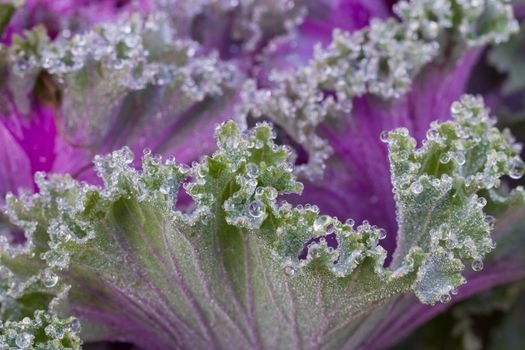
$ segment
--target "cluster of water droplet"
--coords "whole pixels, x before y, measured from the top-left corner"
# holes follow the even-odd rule
[[[148,54],[144,48],[139,28],[144,27],[139,21],[140,17],[135,16],[130,20],[121,19],[115,23],[106,23],[95,29],[82,34],[73,35],[67,30],[63,31],[57,39],[51,43],[45,38],[40,38],[43,42],[40,47],[25,51],[25,55],[28,56],[24,66],[17,64],[20,60],[21,47],[27,47],[27,44],[10,47],[10,59],[19,67],[15,71],[22,73],[36,65],[45,69],[52,74],[62,75],[78,71],[85,66],[88,61],[103,62],[108,69],[117,70],[137,65],[138,62],[144,62]],[[27,33],[25,40],[31,43],[32,36],[38,34],[45,35],[40,31]]]
[[[405,23],[410,34],[428,40],[436,40],[442,30],[452,27],[453,23],[453,14],[451,1],[445,0],[418,0],[416,1],[401,1],[394,6],[394,10]]]
[[[421,37],[427,40],[443,40],[438,36],[445,30],[452,30],[453,26],[457,28],[458,39],[465,41],[470,46],[480,46],[490,43],[498,43],[508,40],[509,36],[518,31],[517,21],[513,17],[512,8],[509,0],[491,0],[487,1],[473,0],[461,0],[453,3],[447,0],[430,1],[426,0],[400,1],[394,8],[395,12],[402,18],[411,34]]]
[[[167,218],[174,208],[178,188],[190,169],[179,165],[171,158],[162,163],[160,158],[154,157],[147,151],[143,159],[143,169],[141,173],[130,166],[133,160],[133,154],[127,147],[103,157],[99,156],[95,159],[96,170],[106,183],[104,189],[74,181],[70,177],[54,175],[47,178],[41,172],[35,176],[40,192],[19,200],[9,195],[6,212],[12,223],[26,230],[27,241],[22,247],[5,245],[4,250],[12,255],[25,253],[28,259],[37,259],[40,264],[43,260],[47,264],[37,273],[21,278],[5,268],[2,274],[7,289],[2,292],[2,298],[17,298],[33,286],[49,288],[51,293],[61,294],[68,288],[61,283],[60,271],[68,268],[71,262],[71,246],[81,246],[95,237],[97,231],[98,213],[108,207],[109,204],[123,197],[152,202],[160,209],[165,210]],[[33,232],[38,225],[47,235],[47,248],[37,256],[34,251]]]
[[[250,81],[245,84],[241,93],[241,102],[237,114],[245,117],[249,116],[257,118],[265,116],[269,117],[281,127],[285,129],[290,135],[309,152],[308,166],[300,166],[295,170],[310,177],[322,176],[325,161],[331,155],[331,150],[326,141],[315,134],[315,127],[325,120],[330,111],[336,112],[335,108],[336,104],[333,97],[325,97],[319,91],[314,77],[297,76],[289,72],[280,72],[270,77],[277,85],[271,89],[256,89],[254,83]]]
[[[206,23],[200,23],[200,19],[205,18],[214,24],[227,18],[231,19],[228,32],[229,37],[221,38],[219,45],[230,44],[222,49],[228,49],[228,54],[232,56],[252,52],[261,46],[263,40],[265,45],[271,45],[275,39],[288,34],[291,29],[301,23],[305,13],[305,9],[301,1],[291,0],[230,0],[226,1],[198,0],[200,1],[169,2],[170,4],[174,3],[176,9],[168,8],[173,14],[175,25],[182,31],[191,28],[201,36],[204,43],[208,42],[206,35],[217,35],[208,33],[215,28],[200,28],[201,25],[206,25]]]
[[[509,36],[519,31],[519,24],[514,18],[511,0],[459,0],[456,2],[460,11],[461,17],[458,27],[460,33],[469,46],[480,46],[489,43],[500,43],[508,40]]]
[[[496,119],[491,117],[488,110],[484,107],[482,99],[470,96],[466,96],[459,101],[454,103],[451,108],[452,114],[459,124],[456,128],[456,132],[462,141],[454,145],[458,151],[464,151],[467,156],[469,151],[484,147],[487,151],[482,155],[478,157],[478,162],[484,162],[482,167],[480,163],[480,170],[467,175],[465,181],[466,185],[474,189],[499,187],[501,175],[508,175],[514,179],[519,179],[525,174],[525,165],[523,161],[518,155],[521,153],[522,145],[516,142],[508,129],[501,132],[495,127]]]
[[[129,93],[155,86],[161,94],[167,87],[173,96],[181,95],[176,104],[189,106],[210,96],[217,97],[229,92],[238,82],[238,69],[232,64],[222,61],[216,53],[205,53],[198,43],[188,39],[182,39],[177,35],[167,14],[155,12],[147,15],[134,14],[125,16],[113,22],[105,23],[84,33],[71,34],[67,29],[52,42],[41,28],[27,32],[23,40],[8,47],[8,57],[14,72],[21,76],[10,77],[10,85],[24,79],[24,85],[32,86],[40,70],[47,71],[61,91],[61,105],[63,128],[71,142],[89,145],[96,144],[106,137],[120,104]]]
[[[381,21],[373,19],[368,29],[351,33],[335,30],[333,40],[326,50],[317,47],[314,60],[323,86],[328,86],[335,91],[338,101],[344,101],[367,93],[371,93],[386,98],[398,98],[405,94],[415,73],[425,64],[431,61],[438,52],[439,45],[433,41],[427,42],[415,36],[407,36],[405,25],[394,20]]]
[[[292,207],[289,203],[283,203],[274,214],[279,225],[276,231],[276,239],[274,243],[274,255],[281,263],[286,274],[293,275],[308,266],[312,261],[317,260],[336,276],[343,277],[350,275],[367,257],[373,260],[375,268],[377,274],[386,277],[387,273],[383,267],[386,251],[377,243],[386,237],[386,231],[376,227],[365,221],[355,229],[353,220],[349,219],[343,224],[336,218],[325,215],[319,215],[319,207],[309,205]]]
[[[72,318],[68,319],[59,319],[56,315],[51,315],[42,311],[36,311],[33,317],[26,317],[18,321],[0,321],[0,348],[5,349],[31,349],[36,348],[36,341],[38,336],[38,348],[47,349],[80,349],[80,341],[78,337],[80,326],[78,320]]]
[[[139,178],[138,183],[140,190],[137,196],[139,201],[149,200],[158,198],[160,202],[168,200],[168,203],[176,203],[178,192],[181,184],[185,177],[189,174],[190,168],[184,164],[178,164],[172,156],[164,160],[159,156],[152,155],[150,149],[144,149],[142,160],[142,172]]]
[[[386,257],[386,251],[378,244],[379,240],[386,238],[386,230],[369,224],[366,220],[354,230],[353,227],[353,221],[348,222],[344,225],[350,226],[351,230],[343,230],[337,236],[339,245],[338,250],[338,256],[330,270],[338,277],[345,277],[352,273],[365,258],[373,259],[376,273],[383,276],[386,272],[383,268],[384,261]]]
[[[431,229],[430,233],[431,241],[431,246],[441,245],[449,250],[458,252],[458,256],[464,259],[473,261],[474,264],[483,266],[481,261],[484,256],[496,247],[496,243],[491,238],[489,234],[483,234],[477,235],[474,231],[467,232],[456,222],[452,221],[443,224],[435,228]],[[479,197],[477,202],[473,197],[468,204],[474,208],[467,208],[467,212],[478,211],[479,217],[483,217],[481,209],[486,200],[478,200],[484,197]],[[492,229],[493,217],[487,216],[484,223],[478,223],[480,229],[482,233]],[[468,220],[465,216],[466,222]]]
[[[394,177],[395,190],[402,190],[409,189],[415,196],[423,191],[425,181],[435,187],[441,186],[443,190],[449,189],[452,184],[452,178],[461,178],[469,190],[473,191],[496,188],[500,185],[500,179],[502,175],[508,175],[514,179],[521,178],[525,172],[525,164],[519,156],[521,149],[521,144],[517,144],[508,131],[501,132],[495,128],[495,119],[490,117],[488,111],[485,107],[481,98],[470,96],[463,96],[461,100],[453,103],[450,110],[456,122],[449,122],[443,123],[433,122],[427,134],[427,139],[423,141],[423,147],[415,149],[415,140],[410,138],[406,129],[399,129],[389,133],[385,132],[381,135],[381,139],[388,144]],[[429,157],[437,158],[437,162],[424,162]]]
[[[270,211],[276,211],[276,198],[279,193],[299,193],[302,189],[302,185],[295,180],[291,158],[292,154],[288,146],[277,146],[273,141],[275,134],[267,123],[258,123],[253,129],[242,132],[234,122],[229,122],[218,126],[216,133],[219,150],[210,158],[206,158],[200,163],[194,163],[192,170],[192,181],[184,185],[187,193],[193,197],[200,207],[212,207],[221,206],[226,214],[225,219],[228,224],[244,228],[255,229],[259,227],[266,218]]]
[[[130,165],[133,163],[134,156],[132,151],[127,146],[104,156],[96,156],[94,160],[95,168],[99,176],[103,179],[105,186],[101,192],[105,200],[114,201],[121,197],[130,198],[135,198],[140,201],[148,201],[156,204],[168,209],[172,209],[177,199],[178,191],[184,179],[189,175],[190,169],[186,164],[178,164],[172,156],[164,160],[159,155],[152,155],[151,150],[146,148],[143,152],[142,163],[142,171],[137,170]]]
[[[258,228],[267,217],[266,208],[268,201],[264,198],[265,188],[261,187],[257,187],[258,183],[259,167],[253,163],[247,163],[243,172],[235,177],[235,181],[241,188],[231,195],[224,203],[223,207],[227,214],[226,221],[231,225],[253,229]]]
[[[477,194],[481,189],[490,191],[499,186],[501,176],[506,175],[516,178],[522,177],[525,167],[519,156],[521,147],[508,132],[500,132],[495,126],[495,120],[489,116],[481,98],[465,95],[461,100],[452,104],[451,109],[454,121],[444,122],[433,122],[421,147],[416,148],[416,141],[410,137],[406,128],[383,133],[380,138],[388,144],[400,232],[393,266],[399,266],[401,260],[415,245],[428,254],[419,273],[419,298],[432,300],[431,296],[441,295],[444,302],[450,299],[449,292],[461,284],[461,260],[472,261],[473,270],[478,271],[483,268],[482,258],[496,247],[490,235],[495,218],[484,214],[483,209],[491,197]],[[433,282],[425,277],[425,273],[440,271],[443,281]],[[457,261],[450,272],[446,272],[447,261]],[[445,286],[450,286],[446,292],[438,290],[441,282]],[[435,257],[436,251],[442,252],[443,257]]]
[[[457,294],[457,288],[467,282],[461,274],[464,268],[464,266],[460,259],[455,256],[453,252],[439,245],[432,248],[432,251],[426,254],[417,272],[417,277],[414,286],[414,290],[419,299],[425,303],[433,305],[437,302],[448,303],[451,299],[453,295]]]
[[[451,1],[412,0],[399,2],[395,7],[402,21],[389,20],[385,21],[373,20],[368,28],[350,33],[335,29],[332,43],[325,48],[316,47],[314,58],[308,66],[291,71],[277,72],[271,80],[274,84],[270,89],[256,90],[248,87],[242,97],[241,115],[257,117],[263,116],[272,119],[287,131],[309,154],[309,162],[306,166],[298,167],[297,171],[312,179],[323,173],[325,160],[330,156],[331,150],[326,141],[315,134],[316,127],[327,118],[335,118],[351,112],[353,98],[370,92],[385,98],[398,98],[406,93],[415,74],[438,55],[444,32],[452,33],[453,19],[460,21],[460,37],[451,41],[465,40],[469,45],[480,45],[504,40],[516,30],[516,24],[506,0],[493,0],[486,2],[475,0],[460,1],[458,7],[453,7]],[[501,25],[488,28],[485,34],[463,28],[472,28],[492,19],[498,19]],[[324,91],[332,91],[335,96],[325,96]]]

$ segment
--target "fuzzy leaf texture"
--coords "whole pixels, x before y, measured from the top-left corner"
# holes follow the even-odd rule
[[[269,76],[270,88],[256,89],[249,82],[242,93],[243,103],[240,108],[241,114],[253,117],[267,117],[286,130],[289,135],[310,154],[307,165],[299,167],[298,171],[310,178],[316,178],[323,174],[325,163],[332,152],[329,142],[317,133],[317,127],[323,123],[348,117],[352,110],[354,98],[367,95],[374,95],[386,100],[396,100],[405,95],[410,89],[413,80],[430,62],[447,60],[462,56],[467,49],[494,43],[504,42],[520,28],[513,16],[512,8],[507,0],[493,0],[483,1],[471,0],[449,1],[413,0],[397,2],[393,8],[399,19],[390,18],[386,20],[372,19],[369,25],[360,30],[349,32],[334,28],[332,41],[325,47],[316,44],[312,59],[306,65],[295,67],[284,72],[279,70]]]
[[[81,340],[125,340],[147,349],[212,348],[353,348],[353,334],[363,317],[398,294],[414,292],[423,303],[436,303],[464,282],[462,260],[480,260],[493,246],[479,191],[493,189],[502,175],[521,176],[524,168],[510,136],[497,130],[479,98],[467,96],[452,106],[453,121],[433,125],[425,144],[416,150],[414,141],[404,129],[393,131],[387,136],[400,227],[398,252],[392,268],[382,267],[387,253],[378,243],[385,231],[365,222],[355,228],[352,219],[345,222],[320,214],[316,206],[293,206],[276,198],[281,194],[301,192],[302,186],[293,175],[293,157],[287,146],[276,146],[271,126],[264,123],[242,132],[234,122],[221,123],[216,132],[218,151],[189,167],[144,152],[141,171],[132,168],[133,154],[128,148],[95,159],[96,170],[105,183],[103,187],[89,185],[61,175],[36,175],[39,193],[18,198],[8,195],[6,210],[13,224],[23,228],[28,239],[22,246],[2,241],[2,317],[5,322],[0,334],[3,344],[12,344],[10,329],[23,326],[31,348],[46,348],[51,340],[54,348],[79,348],[78,338],[67,333],[68,340],[42,332],[42,323],[66,325],[69,333],[79,329],[68,317],[77,317],[82,323]],[[182,183],[196,205],[189,213],[176,209],[176,197]]]

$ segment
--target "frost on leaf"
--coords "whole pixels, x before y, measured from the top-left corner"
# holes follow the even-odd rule
[[[36,311],[32,317],[25,317],[19,321],[0,321],[0,347],[7,349],[31,349],[46,350],[44,349],[65,350],[67,349],[76,350],[80,349],[81,342],[78,334],[80,327],[78,320],[71,318],[64,320],[57,317],[41,311]]]
[[[454,120],[449,122],[433,123],[421,147],[416,148],[416,141],[410,137],[406,128],[393,131],[384,136],[389,148],[389,156],[397,209],[398,233],[393,267],[402,263],[402,259],[415,245],[430,253],[419,271],[415,287],[416,294],[423,302],[435,302],[438,296],[447,294],[465,281],[460,274],[463,268],[461,260],[471,261],[473,270],[482,269],[481,259],[495,247],[490,235],[492,218],[484,214],[483,209],[491,197],[483,194],[490,193],[500,186],[500,177],[507,175],[513,178],[520,178],[525,170],[525,166],[519,156],[521,145],[516,144],[508,132],[500,132],[495,126],[495,119],[491,118],[481,99],[465,95],[460,101],[453,103],[451,110]],[[518,188],[516,193],[522,195],[522,189]]]
[[[295,179],[292,155],[287,146],[275,145],[272,128],[265,122],[243,132],[233,121],[220,125],[216,132],[218,151],[189,167],[145,153],[140,171],[132,168],[133,154],[126,148],[95,159],[96,168],[104,183],[103,187],[91,186],[64,176],[38,174],[39,193],[18,198],[9,195],[6,211],[12,223],[23,228],[28,239],[24,244],[2,243],[2,318],[16,323],[33,315],[35,310],[46,310],[61,317],[75,316],[82,322],[83,341],[118,339],[131,342],[146,349],[229,348],[234,344],[239,348],[340,348],[355,343],[354,332],[368,313],[397,295],[414,291],[423,303],[434,303],[462,282],[463,261],[481,258],[491,248],[490,225],[484,222],[481,200],[476,191],[496,186],[499,176],[520,168],[511,143],[494,127],[477,100],[466,98],[455,106],[456,121],[435,126],[440,140],[429,139],[424,147],[416,151],[414,142],[403,130],[392,132],[388,138],[401,228],[398,256],[394,268],[384,268],[385,250],[377,244],[385,235],[385,231],[367,222],[356,224],[320,214],[316,205],[292,206],[278,197],[283,194],[301,192],[303,186]],[[183,213],[175,208],[181,184],[194,201],[193,211]],[[421,207],[433,209],[442,226],[437,226],[416,210]],[[444,149],[451,152],[451,160],[443,164],[433,156]],[[446,228],[454,229],[454,246],[446,243],[443,233]],[[479,153],[487,155],[480,164],[476,160]],[[430,182],[441,173],[439,184]],[[447,209],[441,199],[447,197]]]
[[[205,53],[195,41],[179,38],[167,14],[155,12],[147,15],[134,14],[124,16],[112,22],[101,24],[86,32],[73,34],[66,30],[52,41],[41,27],[25,32],[23,36],[15,36],[14,44],[7,48],[7,64],[13,73],[8,78],[8,86],[17,98],[17,107],[27,105],[28,88],[40,89],[35,79],[43,74],[47,77],[42,93],[46,93],[50,86],[57,91],[56,101],[47,101],[57,108],[57,119],[66,142],[76,146],[90,147],[100,151],[102,145],[112,144],[123,138],[137,142],[144,139],[162,138],[162,130],[157,124],[170,125],[190,108],[200,103],[211,109],[222,104],[216,100],[231,101],[237,80],[237,70],[233,65],[221,61],[216,53]],[[121,128],[126,130],[126,136],[120,134]]]
[[[298,143],[302,145],[309,154],[309,164],[297,169],[310,178],[322,175],[325,161],[332,153],[328,143],[316,134],[317,126],[327,120],[348,116],[352,108],[352,101],[355,97],[371,94],[387,99],[400,98],[407,93],[415,76],[427,65],[445,53],[449,56],[460,57],[467,48],[503,42],[519,29],[517,22],[513,17],[512,8],[507,0],[480,1],[476,0],[448,1],[412,0],[399,2],[393,7],[401,20],[389,19],[384,21],[373,19],[367,28],[352,32],[334,30],[332,42],[326,47],[317,46],[313,58],[307,66],[289,71],[275,72],[270,79],[273,85],[269,88],[257,89],[249,85],[244,89],[242,114],[257,118],[263,116],[275,121]]]

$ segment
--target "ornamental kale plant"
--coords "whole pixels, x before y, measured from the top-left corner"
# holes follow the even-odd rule
[[[525,140],[525,71],[523,67],[523,3],[506,0],[249,0],[207,1],[166,0],[90,1],[7,0],[0,3],[0,349],[112,349],[125,345],[137,349],[360,349],[419,348],[510,349],[525,343],[519,324],[525,273],[525,196],[521,178],[525,172],[520,140]],[[484,316],[484,335],[476,329]],[[438,320],[452,319],[445,328]]]

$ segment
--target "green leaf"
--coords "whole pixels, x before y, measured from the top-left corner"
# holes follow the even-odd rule
[[[35,312],[32,317],[26,317],[19,321],[0,321],[0,346],[4,348],[15,349],[46,350],[64,350],[69,349],[73,350],[81,348],[81,341],[78,336],[80,328],[79,321],[72,318],[64,319],[59,319],[58,317],[39,310]]]
[[[383,135],[388,144],[392,178],[395,192],[399,229],[393,266],[401,265],[404,256],[416,245],[431,254],[420,271],[415,292],[422,301],[433,303],[442,295],[452,291],[465,281],[461,276],[462,265],[461,260],[471,260],[473,270],[482,269],[481,259],[495,247],[490,235],[493,218],[484,214],[483,209],[490,198],[481,197],[481,190],[494,191],[500,184],[500,177],[507,175],[513,178],[520,178],[525,170],[525,166],[519,156],[521,146],[515,143],[508,130],[502,133],[494,126],[496,121],[490,117],[480,98],[465,96],[451,107],[453,121],[440,123],[434,122],[420,148],[416,148],[416,141],[409,136],[405,128]],[[509,197],[518,196],[523,197],[523,189],[519,189]]]
[[[178,38],[169,17],[164,13],[155,12],[144,16],[136,13],[111,22],[100,24],[83,33],[65,36],[60,35],[52,41],[42,26],[25,32],[23,36],[15,36],[14,44],[7,48],[7,69],[15,74],[8,74],[8,86],[22,112],[28,114],[28,97],[35,87],[37,96],[43,97],[44,102],[56,108],[62,136],[68,144],[93,150],[115,148],[113,141],[118,145],[144,143],[139,140],[161,138],[165,128],[200,103],[193,111],[206,115],[205,110],[226,109],[234,97],[239,75],[234,65],[220,60],[217,54],[204,52],[195,41]],[[45,76],[45,84],[39,84],[37,78]],[[195,118],[197,124],[201,118]]]
[[[512,7],[509,0],[490,0],[482,1],[460,0],[456,1],[404,0],[396,3],[393,8],[400,20],[390,18],[386,20],[372,19],[369,25],[359,30],[347,32],[335,28],[331,43],[325,47],[319,45],[315,47],[313,59],[304,67],[275,72],[270,76],[271,88],[255,89],[255,84],[248,82],[243,90],[240,112],[244,115],[256,118],[263,116],[272,120],[282,128],[309,153],[309,164],[297,168],[299,172],[310,178],[316,178],[323,174],[325,163],[332,151],[328,142],[317,134],[317,127],[324,122],[350,117],[353,98],[371,94],[383,99],[394,100],[403,97],[410,89],[413,79],[427,66],[434,61],[454,65],[456,60],[463,55],[468,48],[501,43],[519,30],[518,22],[514,19]]]
[[[23,246],[4,243],[0,257],[4,271],[2,319],[17,321],[31,316],[36,309],[77,318],[83,323],[83,341],[120,339],[147,348],[228,348],[233,344],[242,348],[331,348],[350,347],[368,333],[360,328],[368,314],[396,296],[414,291],[423,303],[445,302],[450,292],[464,281],[462,260],[481,259],[492,247],[489,224],[485,220],[477,191],[497,186],[499,176],[516,171],[517,151],[507,137],[494,128],[479,100],[466,96],[453,110],[455,121],[435,125],[425,145],[416,151],[415,142],[404,130],[392,131],[388,139],[400,226],[399,246],[393,268],[384,268],[386,252],[378,243],[385,231],[366,222],[355,227],[351,219],[342,224],[337,218],[321,215],[315,206],[293,206],[280,199],[279,195],[301,192],[302,186],[294,177],[293,157],[288,147],[276,145],[271,127],[263,122],[250,130],[241,130],[233,121],[220,125],[216,133],[218,151],[189,167],[144,153],[141,171],[132,168],[133,154],[126,148],[95,159],[96,168],[104,183],[103,187],[92,186],[64,176],[38,174],[39,194],[7,197],[7,211],[13,224],[24,229],[28,240]],[[189,212],[178,210],[176,200],[181,184],[195,204]],[[453,159],[445,164],[439,163],[439,156],[450,151]],[[369,331],[378,320],[374,317],[366,321]],[[454,240],[444,235],[452,231]]]

